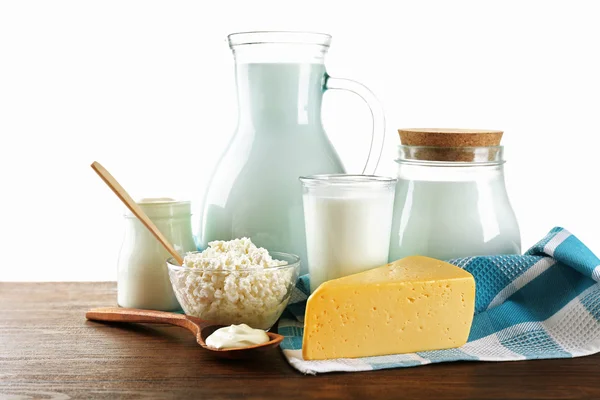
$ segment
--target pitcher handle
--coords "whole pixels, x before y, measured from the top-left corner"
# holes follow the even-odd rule
[[[372,137],[368,157],[364,168],[361,174],[367,174],[374,175],[382,154],[385,136],[385,118],[382,106],[369,88],[355,81],[347,79],[337,78],[325,75],[325,90],[335,89],[353,92],[363,99],[369,108],[372,116]]]

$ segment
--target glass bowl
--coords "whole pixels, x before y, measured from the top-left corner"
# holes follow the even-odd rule
[[[174,292],[184,312],[189,315],[223,325],[227,325],[244,323],[254,328],[268,330],[273,326],[286,307],[298,278],[300,263],[299,256],[286,253],[274,252],[270,254],[273,259],[287,262],[287,265],[265,268],[242,268],[233,270],[192,268],[185,266],[179,266],[172,257],[167,260],[169,276]]]

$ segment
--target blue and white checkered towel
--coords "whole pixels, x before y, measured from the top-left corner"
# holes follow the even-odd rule
[[[279,333],[286,336],[280,347],[291,365],[303,373],[312,374],[339,371],[358,371],[417,366],[434,363],[466,360],[477,361],[511,361],[532,359],[567,358],[589,355],[600,351],[600,260],[574,236],[563,228],[554,228],[538,243],[523,255],[485,256],[451,260],[451,263],[467,270],[475,277],[477,290],[476,294],[475,315],[467,344],[459,348],[454,349],[352,359],[337,359],[318,361],[304,361],[301,352],[304,313],[309,286],[307,276],[300,278],[293,296],[279,324]]]

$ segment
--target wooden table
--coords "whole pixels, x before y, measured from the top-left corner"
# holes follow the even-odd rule
[[[256,360],[240,362],[216,359],[196,344],[195,339],[188,331],[176,327],[152,325],[108,325],[86,321],[83,315],[88,308],[114,305],[116,301],[116,285],[112,283],[0,283],[0,399],[52,398],[56,399],[79,398],[158,398],[171,397],[205,399],[229,398],[252,399],[291,399],[324,398],[328,399],[421,398],[491,398],[495,399],[524,398],[562,399],[571,398],[600,398],[600,355],[573,359],[515,362],[505,363],[450,363],[413,368],[354,373],[337,373],[306,377],[290,368],[278,348]]]

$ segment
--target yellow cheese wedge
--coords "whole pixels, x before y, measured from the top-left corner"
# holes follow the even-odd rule
[[[459,347],[466,343],[474,314],[475,284],[473,276],[466,271],[443,261],[421,256],[411,256],[387,265],[349,276],[325,282],[316,289],[308,299],[305,317],[302,353],[305,360],[314,360],[374,356]]]

